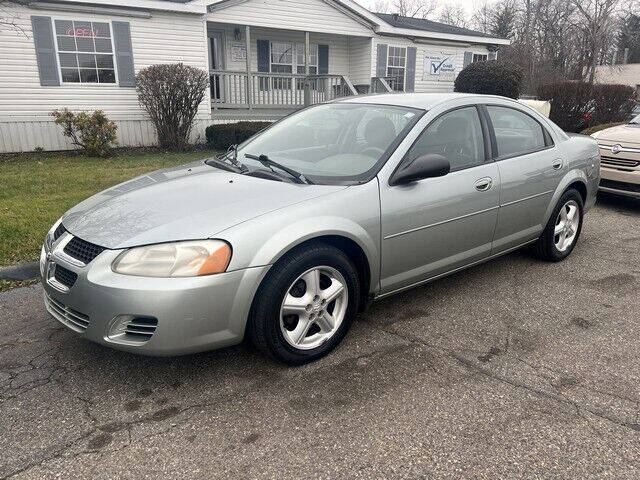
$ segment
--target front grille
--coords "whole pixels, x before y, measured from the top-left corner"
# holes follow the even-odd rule
[[[77,274],[59,265],[55,266],[54,278],[63,285],[67,287],[67,288],[71,288],[75,283],[77,279]]]
[[[64,248],[64,252],[73,258],[80,260],[85,264],[89,264],[92,260],[105,250],[105,248],[88,242],[77,237],[73,237]]]
[[[600,187],[608,188],[625,191],[631,192],[640,193],[640,184],[635,184],[624,182],[609,180],[605,179],[601,179],[600,183]]]
[[[125,333],[125,338],[128,340],[143,342],[149,341],[157,329],[157,319],[150,317],[135,317],[126,324]]]
[[[601,164],[605,166],[621,167],[626,168],[632,168],[636,167],[640,165],[640,161],[626,159],[603,156],[601,158]]]
[[[58,239],[62,234],[66,232],[66,230],[64,226],[60,223],[53,233],[53,239],[54,241]]]
[[[88,316],[66,306],[61,302],[55,299],[48,294],[45,294],[45,301],[51,312],[56,319],[73,330],[79,333],[83,333],[87,328],[90,322],[90,320]]]

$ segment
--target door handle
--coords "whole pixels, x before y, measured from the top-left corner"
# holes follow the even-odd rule
[[[556,159],[552,166],[553,169],[556,170],[560,170],[563,166],[563,160],[561,159]]]
[[[478,179],[474,184],[475,189],[479,191],[487,191],[492,187],[493,183],[493,182],[492,178],[488,177],[483,177],[485,178]]]

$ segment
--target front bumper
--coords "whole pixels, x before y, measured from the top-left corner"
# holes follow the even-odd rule
[[[599,190],[606,192],[638,198],[640,198],[640,169],[631,171],[626,171],[602,167],[601,168],[601,180]]]
[[[611,146],[601,145],[601,179],[599,190],[605,192],[628,196],[636,198],[640,198],[640,149],[628,147],[621,147],[620,151],[616,154],[612,153]]]
[[[62,256],[56,255],[55,243],[51,252],[43,246],[41,262],[42,281],[45,292],[45,306],[51,315],[67,327],[89,340],[118,349],[148,355],[164,356],[185,354],[237,344],[242,340],[253,296],[269,267],[257,267],[208,276],[187,278],[151,278],[115,274],[111,268],[112,262],[122,250],[106,250],[84,267],[74,265]],[[58,284],[51,274],[59,264],[77,275],[77,279],[67,291]],[[144,331],[144,335],[123,333],[130,320],[135,325],[143,325],[136,331]]]

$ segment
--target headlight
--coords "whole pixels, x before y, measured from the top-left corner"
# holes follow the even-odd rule
[[[114,260],[112,267],[113,271],[121,274],[152,277],[189,277],[215,274],[225,272],[231,259],[231,247],[226,242],[218,240],[199,240],[159,244],[132,248],[125,251]]]
[[[53,242],[53,239],[54,233],[60,224],[62,219],[62,217],[56,221],[51,227],[46,236],[45,239],[44,243],[47,250],[50,250]]]

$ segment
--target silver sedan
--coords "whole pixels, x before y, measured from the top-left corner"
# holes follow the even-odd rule
[[[579,239],[584,214],[594,205],[599,181],[599,155],[597,143],[588,137],[570,137],[549,120],[516,101],[498,97],[458,94],[396,94],[358,97],[308,108],[281,120],[227,154],[188,165],[147,174],[104,191],[71,208],[51,229],[42,248],[41,268],[46,308],[57,320],[89,340],[131,352],[153,355],[176,355],[233,345],[247,337],[262,351],[283,362],[298,364],[320,358],[340,343],[357,313],[371,302],[526,246],[541,259],[560,262],[570,254]]]

